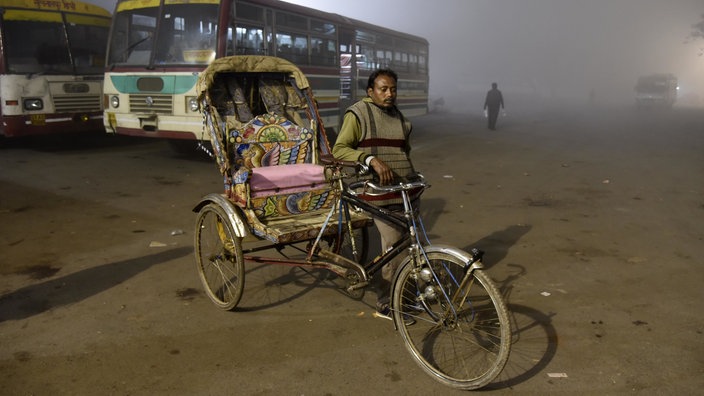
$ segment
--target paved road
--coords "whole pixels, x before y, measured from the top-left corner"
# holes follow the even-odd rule
[[[344,296],[324,273],[277,267],[249,267],[244,297],[239,312],[219,312],[201,292],[192,254],[193,206],[201,196],[221,189],[218,171],[210,161],[175,155],[164,141],[99,137],[70,138],[70,144],[43,139],[2,143],[0,158],[0,389],[7,395],[301,394],[312,395],[461,393],[438,385],[412,362],[390,322],[371,317],[374,295],[370,291],[360,302]],[[499,121],[499,131],[488,132],[479,112],[460,115],[435,114],[415,119],[413,160],[434,186],[423,197],[425,226],[433,241],[485,249],[487,269],[506,295],[515,323],[513,352],[506,369],[489,393],[695,394],[704,387],[704,322],[702,318],[704,230],[704,110],[676,109],[672,112],[637,112],[631,108],[576,110],[534,106],[517,108]]]

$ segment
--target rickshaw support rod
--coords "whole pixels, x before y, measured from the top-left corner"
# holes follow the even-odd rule
[[[244,260],[260,263],[269,264],[284,265],[294,267],[323,268],[331,271],[344,278],[348,271],[348,268],[326,261],[312,261],[283,258],[277,258],[257,256],[243,256]]]

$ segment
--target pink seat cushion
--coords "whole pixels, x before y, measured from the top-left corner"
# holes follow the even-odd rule
[[[251,172],[250,189],[251,197],[260,197],[265,196],[295,193],[327,188],[327,183],[324,173],[324,167],[316,164],[294,164],[290,165],[269,166],[253,168]]]

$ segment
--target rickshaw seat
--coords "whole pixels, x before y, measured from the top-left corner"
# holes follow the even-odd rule
[[[240,128],[230,131],[228,141],[231,153],[230,159],[235,171],[244,166],[251,169],[264,166],[288,165],[306,163],[312,163],[312,156],[314,148],[314,136],[312,131],[307,128],[297,125],[281,115],[269,113],[255,117]]]
[[[245,95],[244,90],[236,78],[230,78],[226,80],[228,92],[234,103],[236,114],[236,119],[242,122],[248,122],[254,117]]]
[[[238,207],[244,216],[252,234],[275,243],[287,243],[315,238],[322,229],[337,220],[325,217],[335,202],[335,196],[325,176],[325,168],[317,163],[318,156],[330,152],[329,146],[308,80],[295,65],[283,59],[260,56],[237,56],[215,60],[199,78],[199,86],[202,91],[199,100],[204,116],[205,125],[212,142],[214,155],[224,179],[225,193],[229,201]],[[368,225],[370,219],[354,211],[351,224],[356,228]],[[337,227],[327,227],[325,233],[334,233]]]
[[[299,193],[319,189],[325,189],[328,184],[325,177],[323,167],[315,164],[293,164],[295,165],[261,167],[252,169],[251,177],[249,182],[251,198],[267,197],[274,195]]]
[[[297,111],[306,109],[306,104],[299,96],[292,85],[280,79],[269,79],[263,78],[259,80],[259,92],[268,113],[273,114],[280,114],[287,118],[296,124],[301,125],[303,121]]]

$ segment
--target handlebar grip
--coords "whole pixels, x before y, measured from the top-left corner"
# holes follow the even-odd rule
[[[418,174],[419,180],[411,182],[394,184],[385,186],[381,186],[371,181],[359,181],[349,184],[350,189],[356,189],[361,188],[373,190],[372,194],[379,194],[397,192],[404,190],[412,190],[418,188],[426,188],[429,186],[426,182],[424,177],[420,174]]]

